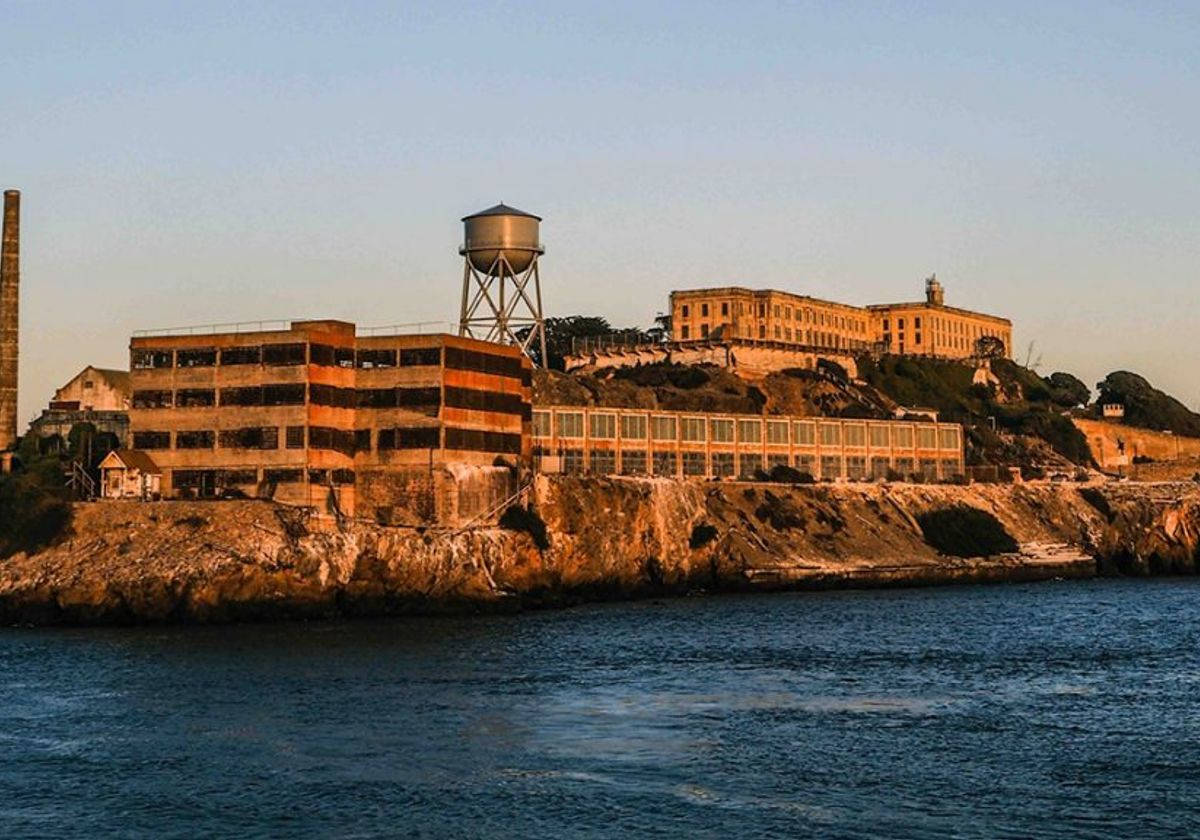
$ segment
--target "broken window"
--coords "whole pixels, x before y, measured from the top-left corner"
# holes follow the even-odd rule
[[[461,408],[517,415],[523,414],[525,405],[521,395],[447,386],[445,390],[444,403],[447,407]]]
[[[355,442],[355,452],[369,452],[371,449],[371,429],[359,429],[354,432]]]
[[[301,365],[306,363],[306,345],[302,343],[288,343],[284,344],[267,344],[262,347],[262,364],[276,366]]]
[[[169,368],[174,362],[174,354],[169,350],[134,350],[130,355],[129,363],[133,370],[149,370],[153,368]]]
[[[220,406],[262,406],[263,395],[261,386],[248,386],[246,387],[224,388],[220,390]]]
[[[218,471],[218,483],[224,487],[230,487],[240,485],[245,485],[256,484],[258,480],[258,474],[257,469],[251,468],[242,468],[238,469],[229,469]]]
[[[439,429],[435,427],[406,427],[400,428],[379,430],[378,445],[379,450],[402,449],[434,449],[439,447],[440,443]]]
[[[621,453],[621,462],[620,469],[622,475],[645,475],[647,467],[647,454],[645,450],[623,450]]]
[[[329,483],[329,471],[324,469],[308,469],[308,480],[310,484],[325,485]]]
[[[523,374],[523,367],[520,358],[449,347],[445,347],[445,368],[471,371],[515,378],[520,378]]]
[[[170,448],[170,433],[165,431],[142,431],[133,433],[133,443],[134,449],[147,450],[162,450]]]
[[[521,450],[522,436],[518,434],[462,429],[447,426],[445,436],[445,448],[464,451],[478,451],[511,454],[519,454]]]
[[[704,452],[689,452],[682,453],[682,466],[684,475],[694,477],[706,475],[706,457]]]
[[[355,447],[355,435],[353,430],[346,430],[317,426],[313,426],[308,428],[308,444],[310,448],[332,450],[348,456],[353,456]]]
[[[309,389],[310,402],[315,405],[345,408],[355,408],[357,400],[357,395],[354,389],[320,384],[310,384]]]
[[[678,472],[678,463],[677,454],[672,451],[655,451],[653,454],[652,474],[656,476],[676,476]]]
[[[589,472],[598,475],[611,475],[616,473],[616,453],[612,450],[604,450],[594,449],[590,452],[589,467]]]
[[[263,472],[263,481],[270,483],[297,483],[303,481],[304,471],[299,468],[285,468],[283,469],[265,469]]]
[[[397,388],[397,406],[426,414],[433,417],[437,417],[440,409],[441,395],[441,388]]]
[[[176,392],[175,401],[177,407],[210,407],[216,405],[216,394],[214,389],[182,389]]]
[[[315,343],[309,345],[309,360],[311,364],[325,366],[351,368],[355,366],[355,353],[353,348],[339,347]]]
[[[210,430],[195,430],[193,431],[178,431],[175,436],[175,449],[213,449],[215,442],[215,433]]]
[[[437,366],[441,364],[441,348],[437,347],[402,349],[399,355],[399,365],[404,366]],[[449,358],[449,347],[448,349],[448,360]]]
[[[211,492],[215,486],[217,471],[213,470],[172,470],[171,475],[172,486],[177,490],[182,489],[191,489]]]
[[[393,408],[397,406],[397,390],[393,388],[379,388],[377,389],[361,389],[357,391],[357,406],[363,408]]]
[[[262,347],[258,345],[223,348],[220,353],[220,365],[227,366],[252,364],[256,365],[262,363]]]
[[[172,392],[168,390],[142,390],[140,391],[134,391],[132,395],[132,408],[168,408],[172,407]]]
[[[279,443],[278,427],[250,427],[220,431],[218,441],[221,448],[272,450],[278,449]]]
[[[331,480],[334,485],[347,485],[354,484],[355,480],[355,471],[347,469],[336,469],[331,471]]]
[[[214,348],[197,348],[195,349],[182,349],[176,352],[176,366],[181,368],[202,367],[216,366],[217,352]]]
[[[286,426],[285,443],[287,449],[303,449],[305,446],[305,426]]]
[[[357,352],[357,364],[359,368],[367,369],[382,368],[394,368],[397,364],[398,354],[396,349],[364,349]]]

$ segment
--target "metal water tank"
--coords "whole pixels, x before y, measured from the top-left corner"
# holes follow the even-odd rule
[[[506,272],[498,257],[503,256],[513,274],[518,274],[526,270],[543,249],[539,242],[539,224],[542,218],[502,204],[495,206],[463,218],[464,228],[464,244],[460,250],[469,260],[474,269],[484,274],[498,275]]]

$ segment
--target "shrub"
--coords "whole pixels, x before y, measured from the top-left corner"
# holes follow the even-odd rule
[[[37,442],[28,438],[23,441],[18,457],[19,466],[12,473],[0,475],[0,558],[23,551],[32,553],[51,543],[69,529],[72,515],[72,510],[67,497],[61,464],[56,457],[38,453]]]
[[[977,557],[1011,553],[1018,550],[1018,544],[995,516],[985,511],[965,505],[958,505],[921,514],[917,519],[926,543],[942,554],[959,557]]]
[[[696,550],[701,548],[712,542],[716,537],[718,532],[715,526],[707,523],[699,523],[693,527],[689,540],[689,548]]]

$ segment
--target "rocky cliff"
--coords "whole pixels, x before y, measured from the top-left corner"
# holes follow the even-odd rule
[[[663,480],[542,477],[529,493],[529,514],[506,518],[527,530],[492,528],[452,531],[399,529],[355,522],[324,528],[294,509],[256,501],[221,502],[103,503],[78,506],[72,533],[45,551],[0,561],[0,623],[114,623],[252,620],[270,618],[527,608],[597,599],[732,590],[1042,579],[1110,574],[1195,573],[1200,533],[1200,493],[1194,485],[977,485],[969,487],[902,485],[791,486],[774,484],[696,483]]]

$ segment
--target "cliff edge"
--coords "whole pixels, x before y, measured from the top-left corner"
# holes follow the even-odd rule
[[[1194,484],[1020,485],[801,485],[682,482],[658,479],[540,477],[530,491],[527,513],[505,519],[525,529],[483,528],[457,531],[390,528],[357,521],[320,529],[299,510],[260,501],[129,503],[96,503],[77,506],[71,533],[46,550],[0,560],[0,623],[46,624],[202,622],[476,610],[512,610],[593,600],[713,591],[1029,580],[1111,574],[1195,573],[1200,532],[1200,490]]]

